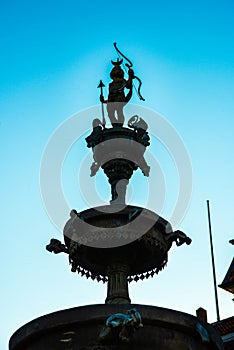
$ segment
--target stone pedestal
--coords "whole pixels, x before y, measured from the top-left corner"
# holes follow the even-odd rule
[[[184,313],[163,308],[143,305],[106,304],[104,305],[93,305],[74,308],[60,311],[35,319],[22,327],[14,333],[10,340],[9,350],[106,350],[134,350],[219,350],[223,350],[223,346],[221,338],[214,328],[206,323],[199,321],[197,317]],[[110,344],[101,344],[99,340],[99,335],[104,325],[107,318],[111,315],[121,312],[125,313],[128,309],[134,307],[140,312],[142,319],[143,327],[136,330],[129,344],[119,342]]]

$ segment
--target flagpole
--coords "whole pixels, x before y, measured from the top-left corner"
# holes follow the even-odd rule
[[[215,265],[214,256],[213,244],[212,235],[211,223],[210,212],[209,200],[207,200],[207,204],[208,220],[209,228],[210,244],[212,263],[213,277],[214,287],[215,297],[216,309],[217,321],[220,321],[219,307],[218,300],[217,286],[216,279]]]

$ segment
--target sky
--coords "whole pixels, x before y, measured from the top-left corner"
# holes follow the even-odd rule
[[[129,188],[128,199],[129,203],[156,209],[161,195],[166,201],[158,213],[170,221],[180,188],[187,189],[190,200],[187,210],[173,228],[183,230],[193,241],[190,246],[173,247],[169,253],[168,265],[157,277],[146,281],[130,284],[130,297],[133,303],[155,305],[185,312],[194,315],[199,307],[207,309],[209,323],[216,320],[207,217],[206,200],[210,200],[217,283],[221,283],[233,258],[233,246],[227,242],[234,237],[232,218],[234,202],[233,180],[234,176],[233,154],[234,106],[234,5],[232,1],[154,1],[118,3],[106,1],[84,2],[70,0],[53,2],[37,1],[22,1],[1,2],[0,21],[1,50],[0,61],[0,117],[1,195],[1,320],[0,349],[7,349],[8,340],[16,329],[33,319],[50,312],[82,305],[103,303],[106,295],[106,286],[71,273],[66,256],[49,254],[44,248],[52,237],[62,239],[61,232],[51,219],[41,194],[40,175],[45,152],[56,130],[61,130],[72,120],[76,120],[75,141],[68,150],[62,166],[62,188],[68,204],[67,219],[71,208],[75,208],[79,211],[89,208],[91,202],[89,186],[93,185],[99,195],[94,198],[95,204],[108,202],[110,193],[107,181],[100,170],[95,179],[89,178],[90,150],[85,147],[84,137],[91,131],[92,119],[85,119],[87,109],[101,115],[97,85],[101,78],[106,86],[110,80],[111,61],[117,58],[113,42],[132,60],[135,74],[143,80],[142,91],[145,102],[139,100],[135,93],[132,99],[133,107],[126,107],[126,116],[135,109],[152,115],[148,120],[151,144],[145,156],[151,167],[151,177],[147,178],[137,171]],[[189,160],[179,165],[192,170],[192,179],[183,179],[186,173],[181,174],[173,154],[177,151],[175,140],[181,140]],[[232,295],[218,288],[221,319],[234,315]],[[48,171],[48,184],[57,175]],[[59,212],[60,203],[54,199],[54,210]],[[70,142],[70,134],[65,132],[63,140]],[[185,187],[190,180],[193,186]],[[147,202],[150,193],[154,198]]]

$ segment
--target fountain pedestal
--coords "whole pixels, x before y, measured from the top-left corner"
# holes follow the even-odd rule
[[[142,317],[143,327],[138,329],[131,340],[130,344],[123,343],[116,341],[116,344],[102,344],[99,340],[99,336],[104,324],[109,315],[115,314],[121,312],[125,313],[130,305],[113,304],[106,304],[102,305],[92,305],[79,307],[60,311],[47,315],[43,316],[28,323],[15,332],[10,341],[10,350],[94,350],[157,350],[223,350],[222,340],[213,327],[207,324],[201,324],[196,317],[177,311],[152,306],[140,305],[131,305],[139,311]]]

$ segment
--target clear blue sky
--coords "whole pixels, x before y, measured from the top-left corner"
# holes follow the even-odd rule
[[[143,80],[144,103],[133,97],[133,102],[154,110],[167,119],[181,137],[190,156],[193,172],[193,194],[186,216],[177,228],[185,231],[193,240],[192,246],[171,249],[167,268],[154,279],[129,286],[132,302],[162,306],[194,314],[196,309],[201,306],[207,309],[209,322],[215,321],[215,309],[205,200],[210,199],[218,283],[222,282],[233,256],[233,247],[227,242],[234,237],[233,222],[234,192],[233,188],[234,168],[233,164],[234,96],[234,5],[232,1],[157,1],[99,2],[59,1],[55,2],[35,1],[22,1],[2,2],[0,11],[1,43],[0,68],[1,72],[0,98],[1,210],[1,320],[0,349],[5,349],[10,335],[23,324],[41,315],[61,309],[81,305],[104,302],[107,287],[82,278],[70,272],[66,256],[53,256],[44,249],[51,237],[62,238],[51,222],[44,209],[40,194],[39,177],[42,154],[51,135],[62,122],[79,111],[99,103],[97,85],[101,78],[107,84],[109,80],[110,60],[117,58],[112,44],[115,40],[121,49],[133,60],[135,71]],[[86,208],[77,188],[78,155],[73,154],[65,163],[65,184],[69,205],[79,210]],[[167,183],[167,203],[174,202],[175,180],[170,173],[170,159],[165,157],[165,164],[160,164]],[[233,315],[232,295],[219,289],[220,311],[222,318]],[[159,162],[163,148],[158,144],[154,155]],[[168,220],[170,208],[166,207],[162,214]],[[157,178],[155,184],[155,197],[157,197]],[[77,193],[77,198],[72,193],[72,187]],[[84,147],[83,154],[90,151]]]

